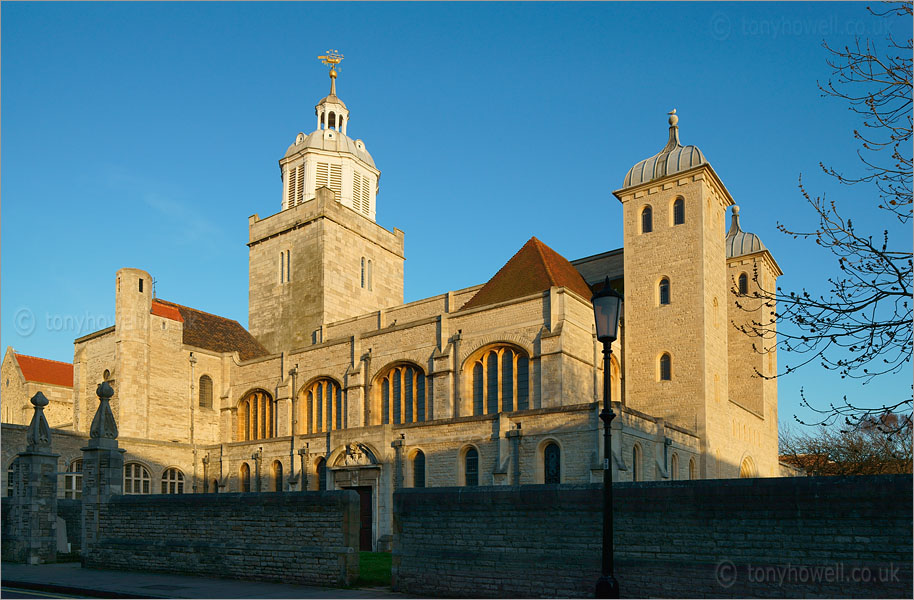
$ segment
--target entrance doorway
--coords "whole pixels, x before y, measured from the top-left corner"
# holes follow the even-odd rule
[[[372,517],[373,513],[372,494],[372,486],[359,486],[357,487],[349,487],[343,488],[354,490],[359,494],[360,504],[360,515],[359,548],[360,551],[372,551],[373,542],[372,535]]]

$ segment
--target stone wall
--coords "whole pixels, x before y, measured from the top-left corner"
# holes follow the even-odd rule
[[[352,585],[358,577],[359,497],[352,491],[273,494],[239,494],[164,496],[117,496],[101,506],[99,517],[100,540],[86,552],[83,565],[94,568],[143,570],[318,585]]]
[[[845,478],[785,478],[622,484],[614,485],[615,571],[623,597],[909,597],[912,584],[912,480],[910,474]],[[430,597],[590,597],[600,573],[602,488],[598,485],[408,489],[394,494],[393,587],[398,591]]]
[[[58,499],[57,506],[57,515],[64,520],[66,531],[66,540],[70,545],[73,552],[79,552],[82,543],[81,520],[82,504],[81,500],[71,499]]]

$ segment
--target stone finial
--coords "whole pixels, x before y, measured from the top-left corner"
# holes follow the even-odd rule
[[[114,391],[111,385],[107,382],[101,382],[97,388],[96,393],[99,398],[99,406],[93,419],[90,429],[90,438],[93,440],[115,440],[118,436],[118,431],[115,419],[109,403],[110,398],[114,395]]]
[[[678,122],[678,117],[676,114],[676,109],[674,108],[673,110],[668,113],[669,117],[668,121],[670,126],[677,126]]]
[[[726,237],[732,237],[734,236],[742,231],[740,225],[739,218],[739,214],[740,210],[738,205],[732,205],[731,225],[729,230],[727,233]]]
[[[34,451],[50,450],[51,444],[51,434],[49,425],[43,411],[45,406],[50,403],[40,390],[30,400],[34,408],[34,413],[27,432],[27,450]]]

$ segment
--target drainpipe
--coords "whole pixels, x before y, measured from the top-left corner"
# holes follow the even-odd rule
[[[192,489],[193,493],[197,493],[197,451],[194,434],[195,416],[195,408],[196,404],[194,396],[195,386],[195,365],[197,360],[191,351],[189,359],[191,373],[190,390],[190,442],[192,446],[193,462],[193,478]]]
[[[297,362],[294,367],[288,371],[291,378],[291,408],[290,431],[291,435],[290,446],[290,475],[288,481],[290,492],[297,481],[295,474],[295,463],[294,459],[295,453],[295,437],[297,433],[297,424],[298,418],[297,402],[296,379],[298,368]]]

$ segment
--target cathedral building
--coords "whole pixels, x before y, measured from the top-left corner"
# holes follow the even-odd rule
[[[330,68],[331,90],[315,107],[316,130],[297,134],[279,162],[283,184],[276,215],[249,217],[249,329],[234,321],[153,296],[152,274],[136,268],[121,268],[114,279],[115,326],[76,339],[69,381],[61,372],[52,381],[9,348],[3,364],[3,475],[24,443],[28,397],[37,389],[63,385],[71,401],[54,424],[65,495],[80,496],[80,455],[97,405],[96,384],[108,380],[116,392],[111,402],[125,452],[126,493],[210,493],[354,488],[362,497],[362,549],[390,548],[392,493],[400,487],[586,483],[602,481],[602,426],[599,416],[604,377],[610,377],[614,406],[612,466],[615,481],[666,480],[777,475],[777,383],[760,376],[776,374],[776,340],[749,339],[734,328],[762,310],[751,298],[754,286],[773,287],[780,268],[756,235],[742,231],[734,199],[699,148],[681,145],[676,111],[670,114],[667,142],[660,152],[627,170],[615,195],[623,207],[624,248],[570,261],[533,236],[486,283],[403,304],[404,232],[375,223],[380,173],[363,140],[348,137],[350,111],[336,93],[336,70]],[[590,298],[606,282],[624,294],[624,313],[609,372],[605,374]],[[725,233],[727,209],[733,220]]]

